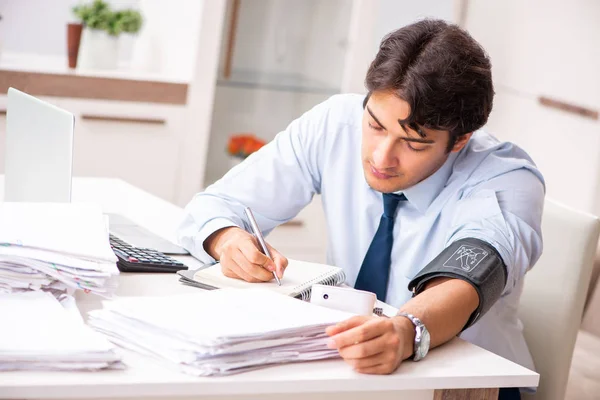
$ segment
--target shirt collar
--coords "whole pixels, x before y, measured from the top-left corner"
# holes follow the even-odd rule
[[[435,172],[427,178],[409,188],[394,193],[400,194],[403,193],[409,202],[418,209],[421,213],[425,212],[433,201],[440,193],[446,184],[451,175],[454,163],[459,152],[452,152],[449,156],[445,163]]]

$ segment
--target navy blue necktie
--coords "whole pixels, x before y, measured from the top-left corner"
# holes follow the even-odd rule
[[[356,289],[364,290],[375,293],[379,301],[385,301],[390,270],[391,260],[391,253],[393,242],[393,233],[395,213],[398,205],[400,201],[407,200],[404,195],[386,193],[383,194],[384,212],[381,218],[378,229],[365,256],[355,284]]]

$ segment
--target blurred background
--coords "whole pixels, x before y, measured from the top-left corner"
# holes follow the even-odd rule
[[[482,44],[491,57],[496,94],[493,112],[485,129],[500,139],[515,142],[527,150],[547,178],[547,196],[573,207],[599,216],[600,212],[600,118],[600,0],[241,0],[86,0],[0,0],[0,101],[0,115],[4,115],[6,88],[13,86],[73,112],[76,117],[74,175],[120,178],[181,207],[198,191],[220,178],[227,170],[267,142],[302,113],[336,93],[364,93],[364,75],[383,35],[423,17],[441,18],[460,25]],[[599,351],[580,351],[579,356],[595,352],[597,358],[579,361],[577,350],[574,358],[575,383],[568,388],[571,399],[597,398],[600,388],[600,364],[600,345],[592,340],[585,343]],[[325,235],[317,204],[299,216],[305,237],[294,248],[285,236],[281,245],[320,261],[324,257]],[[600,289],[594,294],[599,268],[595,269],[583,326],[587,332],[600,336]],[[4,146],[4,123],[0,123],[0,147]]]

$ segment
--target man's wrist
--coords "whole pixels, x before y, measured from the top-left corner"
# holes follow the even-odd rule
[[[205,239],[204,244],[204,250],[213,258],[218,261],[221,253],[223,244],[226,240],[228,235],[231,231],[236,229],[240,229],[239,227],[229,226],[220,229],[214,232]]]
[[[410,358],[414,353],[414,347],[416,332],[414,324],[407,318],[403,316],[394,316],[395,323],[397,327],[399,333],[403,339],[402,360]]]

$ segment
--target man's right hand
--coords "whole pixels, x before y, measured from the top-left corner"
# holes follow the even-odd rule
[[[267,244],[272,260],[260,251],[258,242],[254,236],[242,229],[237,227],[228,227],[219,230],[210,235],[204,242],[204,248],[208,254],[220,262],[221,268],[224,275],[233,278],[241,279],[250,282],[265,282],[274,279],[272,271],[276,272],[278,278],[282,279],[284,271],[288,264],[288,260],[268,244]]]

